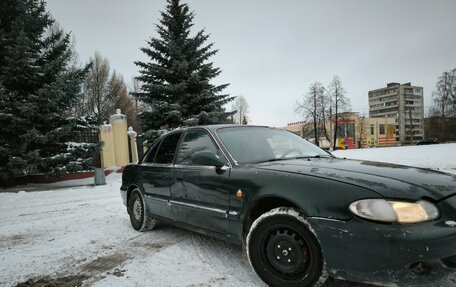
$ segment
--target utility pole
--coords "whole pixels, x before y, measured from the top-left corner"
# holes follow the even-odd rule
[[[332,120],[333,122],[332,105],[332,99],[331,95],[328,90],[327,90],[323,87],[324,90],[328,93],[329,101],[329,121],[330,139],[330,151],[333,151],[335,146],[334,142],[333,127]]]
[[[318,147],[319,145],[319,134],[317,128],[317,92],[316,87],[313,92],[314,114],[314,129],[315,143]]]
[[[409,110],[409,114],[410,126],[410,143],[412,146],[413,142],[413,127],[412,123],[413,125],[412,116],[412,112],[413,111]]]

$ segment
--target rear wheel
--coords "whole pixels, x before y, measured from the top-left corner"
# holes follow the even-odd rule
[[[129,199],[128,204],[128,212],[130,217],[130,221],[133,228],[138,231],[145,231],[150,230],[154,228],[156,224],[156,220],[151,217],[148,210],[147,206],[144,201],[143,198],[138,190],[134,190]]]
[[[254,221],[249,231],[247,238],[247,252],[250,263],[253,269],[264,282],[271,286],[320,286],[327,280],[327,275],[324,271],[324,262],[321,248],[314,234],[310,231],[310,227],[306,221],[296,209],[281,207],[272,210],[264,214]]]

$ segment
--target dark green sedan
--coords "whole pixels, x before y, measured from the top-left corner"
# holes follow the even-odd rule
[[[140,231],[152,229],[157,220],[220,238],[244,246],[253,269],[265,283],[271,286],[320,286],[329,277],[378,284],[407,284],[432,282],[456,270],[456,176],[430,170],[370,161],[358,161],[337,158],[292,133],[274,128],[250,126],[215,125],[179,129],[161,136],[151,147],[140,162],[126,166],[122,179],[121,194],[134,229]]]

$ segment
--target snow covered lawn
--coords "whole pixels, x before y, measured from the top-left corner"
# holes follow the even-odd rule
[[[52,286],[74,286],[82,284],[86,286],[264,286],[260,279],[253,273],[240,247],[202,235],[165,225],[159,226],[157,230],[141,233],[133,231],[119,193],[121,174],[113,173],[107,177],[108,185],[95,187],[89,186],[33,192],[0,193],[0,286],[35,286],[39,284],[55,284]],[[335,152],[336,156],[387,161],[417,166],[456,171],[456,144],[445,145],[340,151]],[[456,286],[456,274],[432,286]],[[340,281],[333,281],[327,286],[369,286]]]
[[[345,157],[351,159],[357,159],[377,161],[393,163],[418,167],[428,168],[452,173],[456,173],[456,143],[452,143],[448,144],[427,145],[415,146],[392,147],[380,148],[361,149],[343,150],[338,150],[332,153],[338,157]]]

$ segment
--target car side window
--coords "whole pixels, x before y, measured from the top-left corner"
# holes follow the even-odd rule
[[[158,148],[160,145],[161,141],[160,141],[156,143],[151,149],[144,161],[146,163],[153,163],[155,156],[157,152]]]
[[[155,157],[154,163],[169,164],[171,164],[173,161],[177,146],[180,138],[182,134],[182,132],[176,132],[178,133],[174,133],[167,136],[163,139],[161,144]]]
[[[216,154],[220,154],[216,146],[209,135],[205,131],[201,130],[191,130],[187,131],[183,140],[180,146],[176,162],[176,164],[185,165],[196,165],[192,161],[191,157],[195,152],[204,151],[210,151]]]

